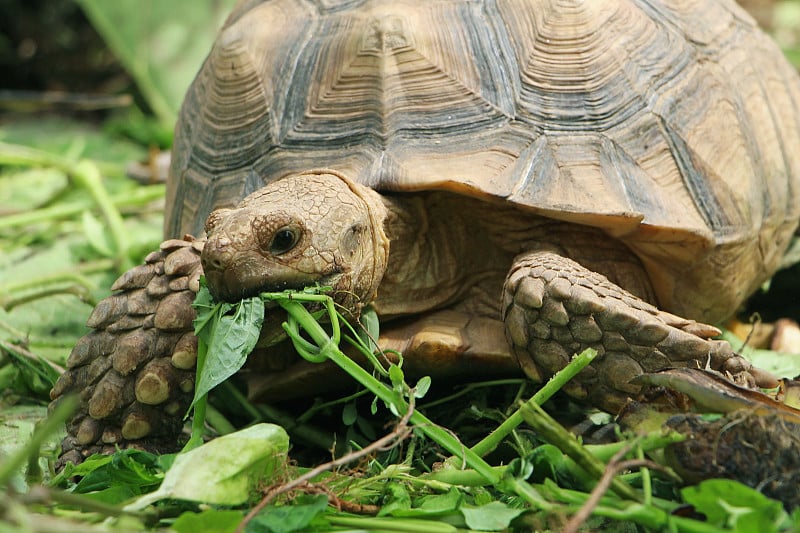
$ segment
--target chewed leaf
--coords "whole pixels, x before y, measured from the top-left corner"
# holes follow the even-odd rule
[[[214,327],[217,320],[231,309],[234,305],[224,302],[215,302],[209,290],[204,276],[200,276],[200,288],[192,305],[196,312],[196,317],[193,322],[194,334],[203,339],[207,344],[211,342]]]
[[[271,477],[275,470],[285,459],[289,445],[288,435],[280,426],[269,424],[257,424],[241,431],[220,437],[188,452],[177,455],[158,490],[142,497],[125,508],[129,510],[139,510],[161,499],[178,499],[222,505],[239,505],[248,501],[253,491]]]
[[[258,297],[253,297],[242,301],[235,306],[233,314],[219,314],[208,319],[208,323],[211,327],[210,336],[204,338],[208,344],[208,355],[199,377],[194,399],[192,405],[202,396],[234,374],[243,366],[249,354],[253,349],[258,341],[264,317],[264,302]]]

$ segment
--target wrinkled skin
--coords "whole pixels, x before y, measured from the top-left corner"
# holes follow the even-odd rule
[[[389,245],[380,223],[386,216],[384,207],[374,192],[343,179],[330,179],[331,174],[307,174],[302,180],[286,179],[250,195],[235,209],[223,209],[212,212],[206,223],[208,239],[202,254],[202,264],[212,295],[219,300],[235,301],[260,292],[302,288],[317,283],[330,286],[338,293],[340,302],[357,315],[361,306],[373,300],[386,266]]]

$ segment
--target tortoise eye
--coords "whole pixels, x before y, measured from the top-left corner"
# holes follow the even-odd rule
[[[270,241],[269,248],[270,253],[274,255],[280,255],[289,251],[296,246],[300,239],[300,232],[298,228],[287,226],[277,230]]]

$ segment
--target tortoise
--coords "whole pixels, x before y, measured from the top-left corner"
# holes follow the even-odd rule
[[[162,446],[175,441],[191,391],[196,351],[190,306],[203,272],[214,297],[231,301],[262,291],[325,284],[333,287],[335,299],[355,317],[370,304],[384,322],[381,345],[404,350],[407,366],[433,375],[517,372],[541,382],[587,346],[598,349],[601,356],[568,387],[567,393],[612,412],[639,389],[632,377],[669,366],[709,366],[750,382],[771,381],[735,354],[711,324],[730,315],[776,268],[800,218],[800,80],[776,46],[733,1],[621,0],[517,0],[428,2],[241,0],[230,15],[185,98],[177,124],[167,194],[163,245],[111,287],[116,292],[98,305],[87,323],[93,330],[77,343],[51,395],[55,401],[71,391],[81,392],[82,408],[69,424],[64,457],[78,462],[83,454],[120,445]],[[291,367],[251,376],[256,392],[309,393],[306,374]]]

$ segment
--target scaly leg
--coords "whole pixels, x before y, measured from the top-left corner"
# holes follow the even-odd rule
[[[548,251],[537,251],[517,256],[505,283],[502,309],[507,338],[523,370],[534,380],[541,381],[565,366],[573,355],[587,348],[595,348],[600,354],[598,359],[569,384],[566,392],[613,412],[641,388],[630,380],[643,373],[676,366],[706,366],[729,373],[737,380],[756,381],[769,381],[769,377],[752,368],[750,364],[734,353],[727,342],[709,339],[720,333],[716,328],[664,312],[612,283],[605,277],[584,267],[572,260]]]
[[[160,251],[149,254],[145,263],[126,272],[112,287],[117,293],[101,301],[86,324],[94,330],[79,340],[67,360],[67,370],[60,377],[50,394],[54,404],[68,394],[77,394],[81,400],[78,411],[67,424],[67,435],[62,444],[61,464],[70,461],[79,463],[90,453],[112,453],[115,448],[133,446],[162,452],[176,450],[185,414],[193,394],[197,344],[192,325],[195,314],[191,305],[199,287],[198,280],[201,273],[200,254],[204,241],[169,240],[162,243]]]

